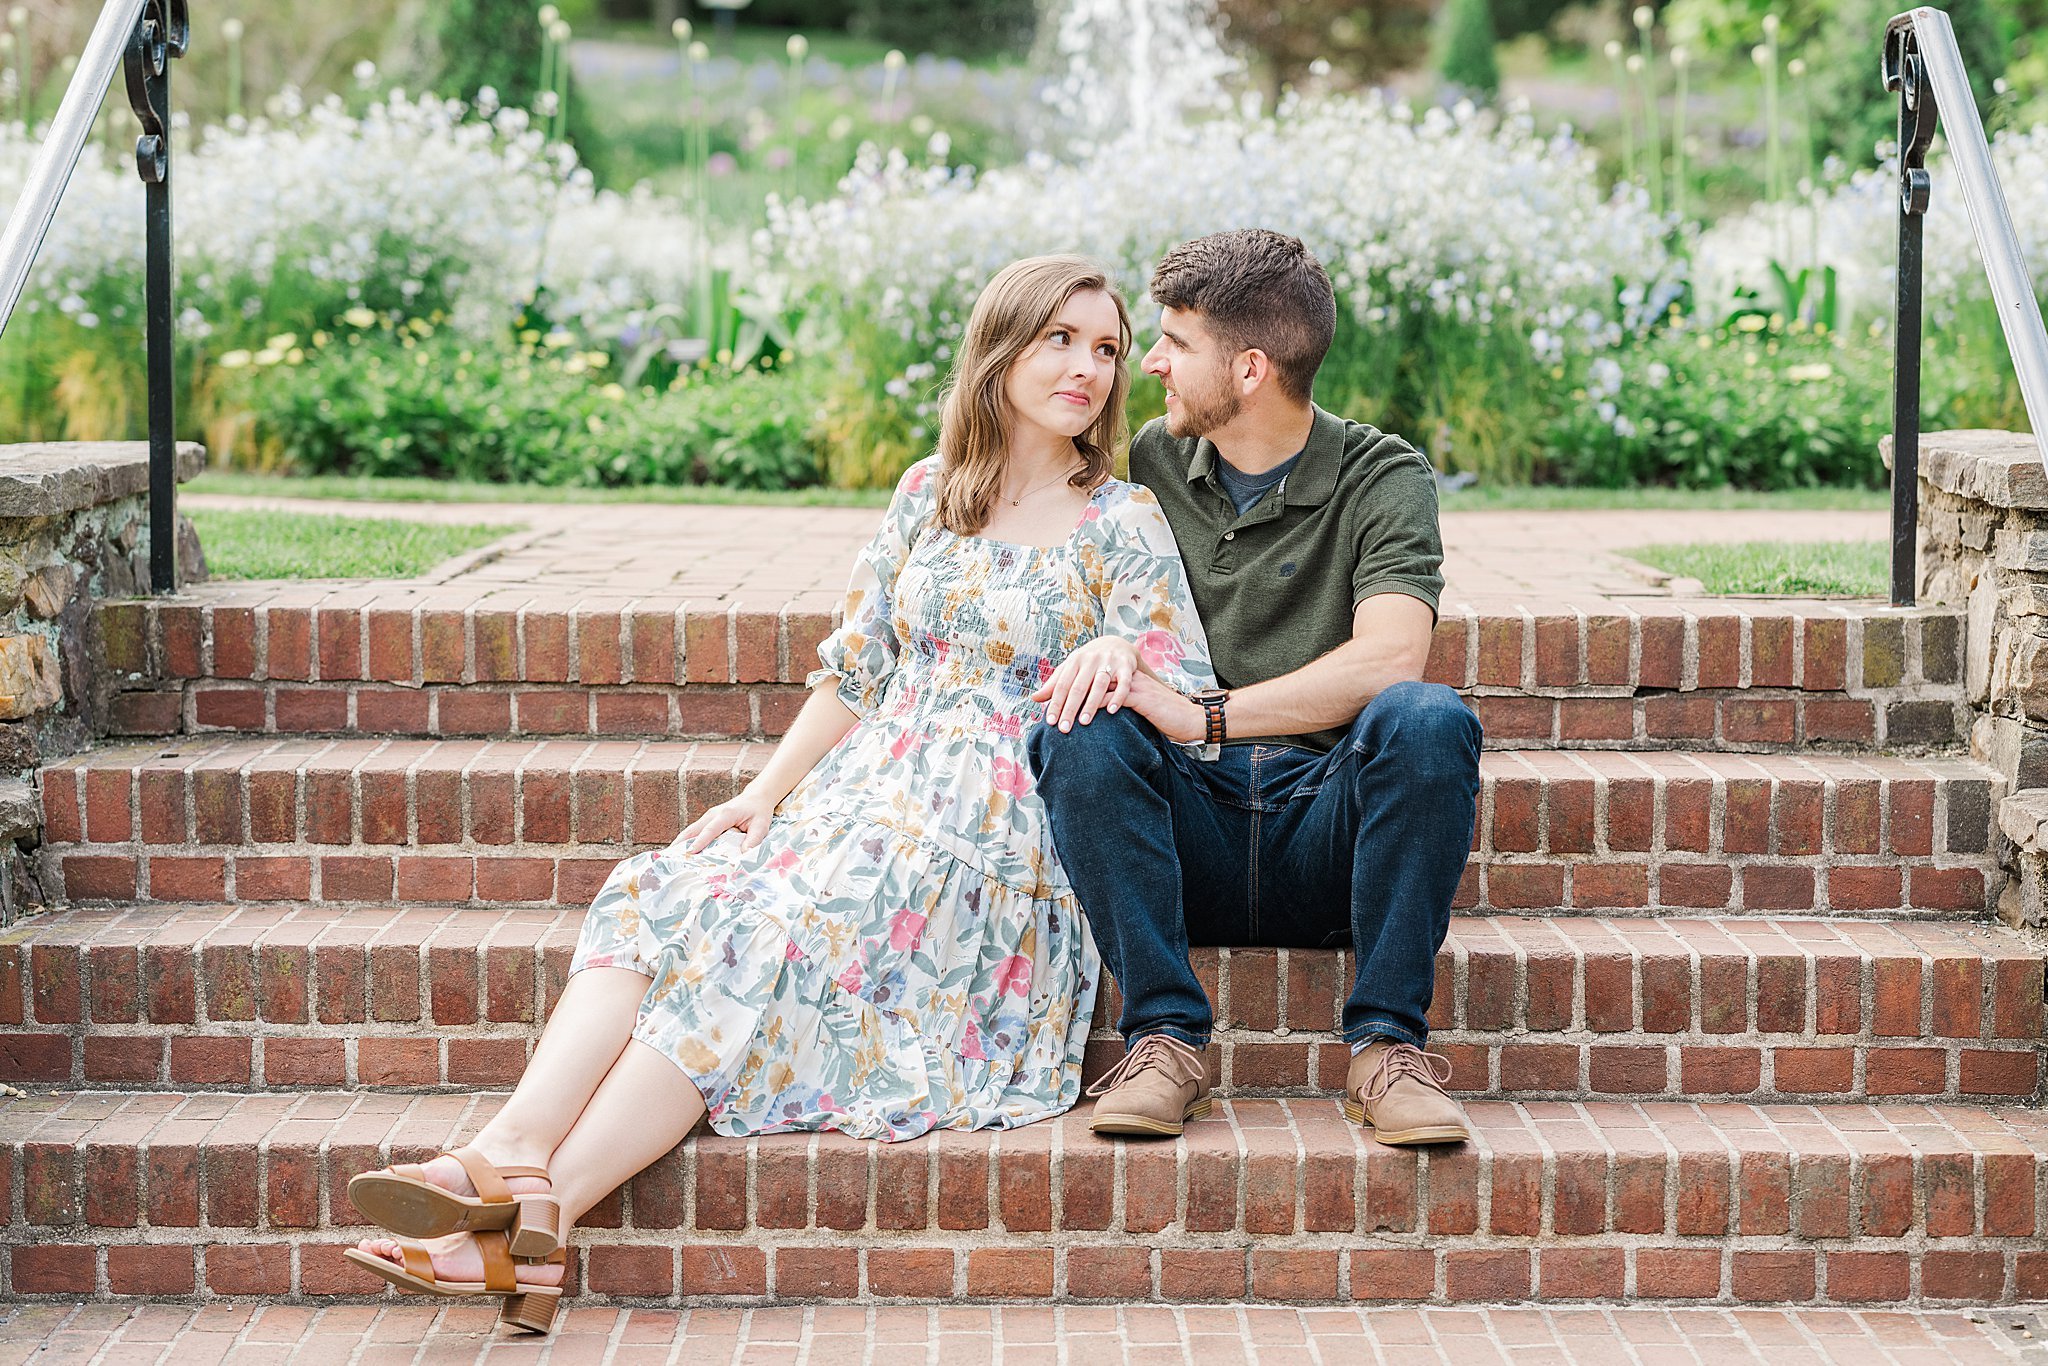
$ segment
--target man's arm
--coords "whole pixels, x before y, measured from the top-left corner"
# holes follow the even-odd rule
[[[1280,677],[1232,691],[1227,708],[1228,737],[1233,740],[1309,733],[1349,724],[1378,693],[1399,682],[1421,680],[1427,667],[1435,619],[1431,605],[1405,593],[1385,592],[1362,599],[1355,608],[1353,639],[1301,668]],[[1170,738],[1187,744],[1199,741],[1204,733],[1203,708],[1158,683],[1146,686],[1136,680],[1128,704]]]

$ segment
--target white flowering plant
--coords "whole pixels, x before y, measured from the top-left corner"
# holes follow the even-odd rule
[[[1332,98],[1115,141],[1063,163],[1040,157],[986,174],[880,154],[865,156],[830,201],[771,208],[761,252],[842,329],[844,366],[831,410],[836,482],[883,483],[928,445],[935,427],[932,390],[981,285],[1011,259],[1047,251],[1078,251],[1103,261],[1146,316],[1143,294],[1153,263],[1178,240],[1237,226],[1277,226],[1301,237],[1329,267],[1345,321],[1318,388],[1329,404],[1362,412],[1424,441],[1441,463],[1503,479],[1527,475],[1542,402],[1528,378],[1567,355],[1608,348],[1646,328],[1681,291],[1679,264],[1667,247],[1668,227],[1633,189],[1604,194],[1591,153],[1567,135],[1542,139],[1524,114],[1498,120],[1467,107],[1418,114],[1375,98]],[[1138,417],[1157,386],[1139,384]]]
[[[1845,312],[1844,323],[1888,320],[1895,291],[1898,171],[1895,161],[1880,167],[1858,171],[1804,202],[1767,205],[1719,221],[1701,234],[1695,253],[1694,278],[1701,309],[1712,316],[1745,290],[1767,290],[1772,262],[1835,269]],[[1957,310],[1988,296],[1988,286],[1960,189],[1940,149],[1928,161],[1933,184],[1925,224],[1924,290],[1930,324],[1938,327],[1954,319]],[[2048,293],[2048,125],[2048,123],[2030,129],[2002,131],[1992,138],[1993,159],[2024,256],[2035,265],[2037,287]]]
[[[487,91],[476,106],[394,90],[358,115],[333,96],[308,107],[286,90],[263,118],[206,128],[175,162],[178,332],[183,403],[207,410],[214,387],[209,371],[223,353],[260,350],[265,337],[334,327],[349,312],[447,325],[476,341],[508,335],[526,313],[587,337],[628,331],[636,312],[688,296],[705,263],[733,264],[733,250],[699,250],[689,215],[653,194],[600,192],[566,145],[547,143],[522,109],[498,108]],[[93,143],[72,179],[18,311],[33,339],[8,359],[32,375],[59,375],[57,386],[8,386],[32,394],[30,410],[11,413],[18,431],[79,437],[132,432],[136,416],[120,394],[140,392],[143,188],[129,167]],[[0,209],[12,209],[38,146],[17,124],[0,127]]]

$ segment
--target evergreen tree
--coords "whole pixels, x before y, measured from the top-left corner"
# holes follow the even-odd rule
[[[492,87],[503,104],[532,109],[539,91],[543,43],[535,0],[439,0],[428,22],[439,70],[434,86],[439,93],[473,101],[479,88]]]
[[[1499,74],[1495,56],[1495,32],[1488,0],[1448,0],[1440,20],[1437,69],[1445,84],[1462,95],[1475,99],[1488,99],[1498,92]]]
[[[437,93],[473,102],[481,88],[493,88],[501,105],[535,110],[541,90],[543,39],[539,19],[540,0],[436,0],[426,21],[427,58],[435,75],[431,86]],[[564,135],[601,184],[605,179],[606,149],[571,78]]]

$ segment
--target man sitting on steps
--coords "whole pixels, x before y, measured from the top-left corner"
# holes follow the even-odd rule
[[[1150,281],[1163,332],[1143,366],[1165,385],[1167,410],[1132,441],[1131,478],[1157,494],[1180,547],[1221,688],[1189,697],[1161,683],[1131,643],[1105,636],[1074,652],[1037,694],[1049,707],[1028,749],[1059,853],[1122,995],[1127,1057],[1094,1087],[1096,1132],[1170,1136],[1211,1108],[1204,1054],[1213,1026],[1210,1004],[1188,961],[1190,944],[1354,948],[1356,974],[1341,1020],[1351,1051],[1345,1113],[1394,1145],[1468,1139],[1462,1108],[1443,1091],[1449,1063],[1424,1051],[1435,966],[1472,836],[1481,734],[1477,719],[1450,688],[1422,683],[1443,579],[1435,484],[1428,461],[1401,438],[1323,411],[1311,402],[1311,382],[1333,337],[1336,301],[1324,268],[1295,237],[1243,229],[1202,237],[1169,251]]]

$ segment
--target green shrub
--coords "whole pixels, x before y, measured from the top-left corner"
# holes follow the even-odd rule
[[[754,489],[782,489],[816,483],[822,470],[809,432],[817,388],[801,370],[730,375],[705,369],[673,388],[626,388],[610,379],[608,354],[549,348],[535,332],[497,349],[475,347],[415,325],[316,340],[296,365],[285,360],[250,369],[246,389],[263,463],[303,472],[439,477],[558,485],[715,484]]]
[[[1813,124],[1820,152],[1840,154],[1852,167],[1873,166],[1875,145],[1896,139],[1897,95],[1884,90],[1878,73],[1886,21],[1905,7],[1888,0],[1837,0],[1823,9],[1812,48],[1838,57],[1813,63]],[[2005,73],[2010,48],[2001,30],[1996,0],[1951,0],[1943,6],[1949,14],[1980,113],[1993,109],[1994,82]]]
[[[1560,482],[1608,487],[1655,485],[1781,489],[1835,485],[1875,486],[1884,480],[1877,442],[1890,429],[1889,356],[1882,346],[1838,344],[1831,335],[1777,325],[1753,314],[1732,327],[1709,331],[1675,326],[1626,351],[1581,362],[1555,382],[1559,391],[1572,384],[1545,441],[1549,475]]]

